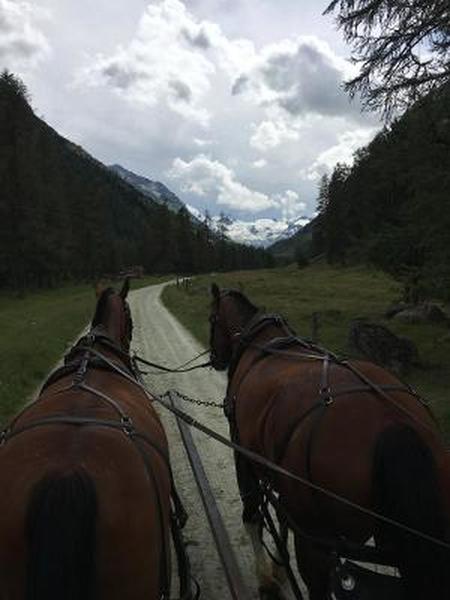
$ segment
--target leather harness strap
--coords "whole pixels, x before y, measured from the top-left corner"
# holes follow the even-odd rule
[[[65,357],[65,364],[54,371],[44,383],[37,398],[23,408],[0,434],[0,448],[9,441],[26,432],[41,427],[66,425],[80,427],[99,427],[121,432],[130,440],[141,456],[149,482],[155,494],[161,530],[162,559],[160,564],[159,585],[160,599],[165,600],[169,598],[170,590],[170,557],[163,525],[164,519],[162,503],[155,475],[146,450],[142,446],[141,441],[159,455],[167,469],[171,483],[173,505],[176,515],[171,521],[172,526],[183,526],[186,520],[186,514],[176,491],[168,453],[146,434],[135,429],[132,419],[128,416],[119,403],[105,393],[90,386],[85,381],[89,368],[102,368],[120,376],[140,387],[137,371],[133,369],[133,364],[127,355],[129,364],[118,363],[106,357],[93,347],[93,343],[100,343],[122,358],[125,353],[103,334],[92,331],[78,342]],[[51,385],[70,374],[74,375],[72,382],[69,386],[55,392],[55,394],[71,391],[83,391],[92,394],[112,408],[119,416],[121,420],[91,418],[80,416],[67,416],[63,414],[55,414],[30,421],[18,427],[17,421],[39,401],[43,393]]]
[[[255,366],[262,360],[271,356],[277,356],[282,358],[300,360],[317,360],[322,361],[322,368],[320,378],[318,394],[319,398],[317,402],[310,407],[292,424],[279,447],[275,460],[280,463],[294,434],[305,420],[315,417],[308,434],[305,459],[308,481],[313,482],[312,465],[312,454],[315,437],[322,419],[327,411],[327,407],[333,403],[337,397],[355,393],[375,393],[379,396],[389,401],[400,410],[415,420],[415,416],[392,399],[387,393],[392,392],[403,392],[414,397],[431,413],[427,404],[412,388],[405,384],[378,385],[373,382],[347,361],[341,361],[336,356],[310,341],[297,336],[283,318],[276,314],[262,314],[258,312],[249,322],[242,333],[230,363],[229,372],[229,382],[226,400],[227,414],[228,418],[233,420],[232,431],[234,435],[234,441],[239,442],[239,433],[235,417],[235,402],[241,385]],[[348,369],[361,381],[363,385],[342,386],[331,389],[330,382],[330,370],[333,364]],[[254,349],[260,351],[245,371],[235,387],[231,399],[229,393],[235,372],[241,359],[247,349]],[[263,344],[256,343],[255,338],[269,325],[281,326],[288,335],[274,338]],[[298,352],[284,350],[297,345]]]

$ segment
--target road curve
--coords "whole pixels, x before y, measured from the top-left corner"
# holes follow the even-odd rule
[[[182,442],[175,419],[162,408],[159,408],[169,441],[172,466],[177,487],[189,515],[189,521],[185,530],[185,536],[188,541],[193,572],[202,587],[202,600],[229,600],[230,596],[220,562]],[[164,284],[132,291],[129,298],[134,322],[133,349],[140,355],[149,360],[170,366],[178,366],[204,349],[193,337],[171,314],[162,304],[160,297]],[[197,431],[193,431],[193,436],[222,515],[244,578],[252,592],[254,599],[258,597],[250,544],[241,523],[241,504],[236,483],[233,459],[231,451]],[[220,402],[225,398],[226,376],[206,368],[186,374],[165,374],[149,369],[153,372],[144,378],[149,390],[160,394],[169,389],[175,389],[192,397]],[[228,436],[228,425],[221,409],[201,407],[188,404],[183,407],[186,411],[223,435]],[[172,595],[178,591],[174,589]]]

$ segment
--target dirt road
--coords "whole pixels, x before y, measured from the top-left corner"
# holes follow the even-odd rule
[[[217,553],[197,489],[174,418],[161,408],[160,412],[169,440],[171,461],[178,490],[190,516],[184,535],[190,541],[189,553],[192,561],[194,574],[200,582],[203,600],[228,600],[230,597]],[[133,349],[142,356],[155,362],[172,366],[180,365],[201,351],[202,347],[192,336],[167,310],[160,301],[160,295],[164,285],[158,285],[134,291],[129,297],[134,321]],[[254,599],[258,598],[250,545],[241,523],[241,505],[235,478],[233,458],[230,451],[198,432],[193,431],[194,438],[217,501],[245,580],[254,593]],[[192,397],[221,402],[224,397],[226,386],[225,376],[209,369],[204,369],[187,374],[164,374],[158,371],[145,377],[150,392],[162,393],[169,389],[176,389]],[[187,412],[222,434],[228,436],[228,425],[221,409],[200,407],[189,404],[184,407]]]

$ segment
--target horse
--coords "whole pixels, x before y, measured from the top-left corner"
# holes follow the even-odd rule
[[[81,338],[66,356],[65,365],[55,371],[45,383],[39,396],[16,416],[1,434],[0,465],[0,597],[10,600],[89,600],[95,598],[113,600],[157,600],[169,598],[170,570],[170,528],[172,483],[167,441],[161,422],[149,399],[137,382],[129,352],[132,330],[132,321],[126,297],[130,286],[127,279],[118,294],[111,288],[97,290],[98,299],[90,333]]]
[[[226,409],[233,441],[301,478],[303,483],[255,464],[238,453],[235,457],[237,477],[243,505],[243,521],[252,539],[261,597],[280,597],[279,571],[265,559],[261,539],[261,481],[269,481],[293,530],[297,565],[311,600],[328,599],[330,578],[336,563],[333,547],[320,545],[319,540],[344,541],[361,546],[373,536],[379,550],[392,558],[401,575],[399,597],[417,600],[450,598],[449,564],[450,466],[449,456],[430,410],[414,391],[380,366],[365,361],[341,360],[310,342],[298,337],[281,315],[263,313],[239,290],[221,289],[213,283],[210,316],[210,355],[212,366],[217,370],[228,370]],[[371,513],[393,520],[394,524],[379,519]],[[420,533],[408,532],[401,526],[408,526]],[[428,534],[433,540],[425,540],[419,533]]]

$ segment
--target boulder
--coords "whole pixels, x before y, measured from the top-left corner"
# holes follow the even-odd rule
[[[349,334],[349,347],[363,357],[379,365],[400,373],[407,371],[412,365],[419,365],[419,355],[416,347],[410,339],[396,335],[383,325],[369,322],[365,319],[359,318],[351,322]]]
[[[448,318],[445,312],[438,304],[428,302],[413,306],[405,306],[405,308],[394,313],[390,315],[397,320],[409,323],[429,322],[438,323],[446,322]]]
[[[386,310],[384,314],[385,319],[390,319],[394,317],[398,314],[406,310],[414,309],[414,305],[402,301],[402,302],[395,303],[390,305]]]

